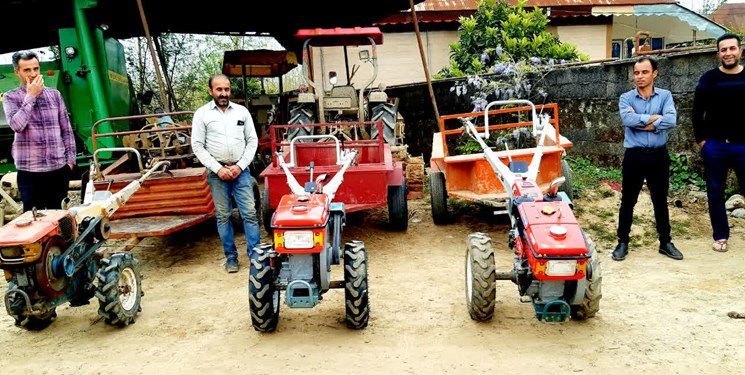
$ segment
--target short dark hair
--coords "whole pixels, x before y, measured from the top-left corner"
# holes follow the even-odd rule
[[[12,64],[15,70],[19,68],[19,61],[22,60],[28,60],[35,59],[39,60],[38,56],[35,52],[28,50],[23,50],[25,51],[21,51],[15,52],[12,56]]]
[[[212,83],[214,79],[219,78],[223,78],[229,81],[229,77],[227,75],[223,74],[215,74],[210,77],[208,83],[209,88],[212,89]]]
[[[731,33],[725,33],[717,38],[717,50],[719,47],[719,45],[721,41],[731,39],[736,39],[737,41],[738,47],[741,43],[741,38],[737,34]]]
[[[649,61],[654,72],[658,70],[658,64],[656,60],[654,58],[646,56],[644,56],[638,58],[635,63],[636,64],[646,61]]]

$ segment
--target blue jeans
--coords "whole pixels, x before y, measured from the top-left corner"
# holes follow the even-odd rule
[[[241,217],[247,244],[246,252],[249,257],[252,250],[260,241],[260,233],[257,216],[254,204],[253,179],[248,169],[242,172],[237,179],[229,181],[223,181],[215,173],[209,172],[208,180],[215,208],[218,232],[221,240],[226,258],[230,260],[237,260],[238,255],[234,239],[234,233],[231,219],[233,205],[230,198],[234,198]]]
[[[736,174],[741,189],[745,188],[745,143],[727,143],[721,140],[709,139],[701,150],[701,155],[703,160],[707,190],[709,212],[713,233],[713,240],[719,240],[728,239],[730,234],[727,214],[725,206],[725,197],[726,181],[729,168],[733,168]]]

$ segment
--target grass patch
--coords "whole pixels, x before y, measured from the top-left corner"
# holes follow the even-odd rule
[[[576,156],[564,158],[569,164],[573,172],[573,187],[575,195],[582,196],[584,191],[597,189],[602,181],[608,181],[620,184],[622,179],[621,170],[617,168],[611,168],[597,167],[588,159]],[[608,196],[612,195],[613,191],[609,191]]]

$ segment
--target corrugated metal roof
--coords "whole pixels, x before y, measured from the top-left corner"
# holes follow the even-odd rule
[[[723,25],[728,28],[734,30],[741,30],[745,29],[745,3],[726,3],[710,15],[708,17],[716,22]]]
[[[526,7],[579,6],[585,6],[602,5],[606,6],[613,5],[673,4],[678,2],[675,0],[527,0]],[[415,5],[416,12],[427,11],[471,10],[476,10],[480,0],[426,0],[423,2]],[[516,5],[518,0],[506,0],[511,5]]]
[[[526,7],[552,8],[551,18],[568,17],[591,16],[592,6],[623,6],[669,4],[677,4],[677,0],[527,0]],[[474,13],[478,6],[479,0],[426,0],[415,5],[419,23],[438,22],[457,22],[460,16],[468,16]],[[373,24],[377,25],[390,25],[412,23],[413,19],[410,8],[391,15]],[[517,4],[518,0],[506,0],[509,4],[513,5]]]

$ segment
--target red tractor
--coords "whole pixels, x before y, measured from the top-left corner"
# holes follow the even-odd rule
[[[544,191],[538,183],[538,174],[547,133],[552,129],[548,115],[537,116],[534,104],[523,100],[490,102],[484,112],[471,115],[484,117],[484,127],[478,128],[467,118],[460,118],[468,135],[482,147],[483,154],[475,155],[491,167],[508,194],[507,209],[511,224],[508,236],[509,247],[514,250],[514,262],[512,271],[497,272],[491,239],[485,233],[472,233],[468,237],[465,267],[467,306],[472,320],[491,320],[495,308],[496,280],[510,280],[517,285],[520,296],[526,296],[532,304],[539,320],[551,322],[562,322],[570,318],[583,319],[592,317],[598,312],[601,295],[601,277],[600,261],[595,244],[582,229],[574,216],[572,202],[567,194],[558,190],[567,178],[563,176],[555,177]],[[532,115],[532,121],[528,122],[537,143],[530,161],[514,159],[508,148],[504,151],[495,151],[484,142],[489,138],[489,109],[494,105],[529,104],[521,110],[527,109]],[[520,124],[492,125],[492,130],[511,129]]]
[[[111,234],[110,217],[138,191],[145,180],[159,168],[168,166],[169,161],[159,161],[147,171],[142,170],[142,175],[114,194],[110,190],[94,191],[93,181],[89,180],[83,204],[68,209],[27,211],[0,229],[0,267],[4,272],[9,287],[4,294],[4,304],[9,315],[13,317],[17,326],[30,330],[39,330],[47,327],[56,317],[56,307],[68,302],[73,306],[87,305],[94,296],[99,302],[98,314],[107,324],[123,327],[135,322],[136,316],[141,310],[140,300],[143,295],[139,263],[129,251],[121,251],[102,248]],[[119,148],[107,148],[96,151],[115,151],[125,149],[137,153],[135,149]],[[97,163],[91,163],[91,174],[98,168],[97,153],[93,153]]]
[[[277,152],[276,159],[286,176],[291,193],[282,196],[270,223],[274,239],[273,244],[261,243],[250,254],[249,301],[252,324],[257,331],[266,332],[275,331],[278,323],[280,304],[280,291],[284,290],[284,303],[291,308],[311,308],[317,305],[330,288],[345,288],[346,323],[349,328],[361,329],[367,326],[369,317],[367,271],[367,255],[363,241],[350,241],[342,246],[341,238],[346,215],[345,203],[333,201],[346,173],[359,153],[358,149],[340,149],[338,139],[333,136],[297,136],[297,140],[312,140],[321,137],[333,139],[336,144],[336,164],[340,168],[328,182],[329,174],[320,174],[314,179],[314,162],[308,165],[309,180],[302,187],[290,170],[293,165],[286,163],[282,152]],[[340,281],[331,281],[331,267],[342,262],[344,266],[344,279]],[[296,150],[291,146],[290,152],[293,156]]]

